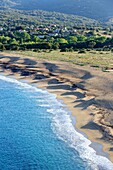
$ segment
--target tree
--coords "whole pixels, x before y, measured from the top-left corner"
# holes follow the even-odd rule
[[[66,39],[62,38],[57,38],[56,42],[60,44],[68,44],[68,41]]]
[[[96,41],[102,43],[104,43],[105,42],[107,38],[104,36],[98,36],[100,37],[96,37]]]
[[[27,41],[31,40],[30,39],[30,35],[26,32],[16,32],[15,35],[16,40],[18,38],[19,39],[23,39],[24,42]]]
[[[3,44],[1,42],[0,45],[0,49],[1,51],[5,50],[5,48]]]
[[[53,37],[49,37],[48,40],[48,42],[53,43],[55,39]]]
[[[4,36],[0,36],[0,42],[4,44],[7,44],[10,39],[7,35],[6,37]]]
[[[40,38],[37,36],[33,36],[32,40],[35,42],[35,43],[40,41]]]
[[[59,43],[57,42],[55,42],[52,47],[54,50],[60,49],[59,48]]]
[[[12,44],[16,44],[14,45],[18,44],[18,43],[15,38],[11,39],[10,39],[9,43]]]
[[[67,40],[69,44],[76,44],[77,40],[77,37],[73,36],[69,36],[68,38],[67,36]]]
[[[96,44],[96,42],[94,41],[90,41],[88,44],[89,49],[90,48],[94,48],[94,47]]]
[[[79,42],[83,42],[88,38],[86,36],[82,35],[77,35],[77,39]]]

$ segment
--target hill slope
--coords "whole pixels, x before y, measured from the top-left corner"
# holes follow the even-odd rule
[[[73,15],[69,15],[61,13],[51,12],[44,11],[40,10],[32,11],[10,9],[7,10],[7,8],[2,8],[0,11],[0,26],[6,25],[7,24],[14,25],[15,21],[17,23],[21,23],[22,25],[26,25],[28,23],[32,25],[33,24],[46,24],[44,25],[52,24],[56,24],[64,26],[79,26],[90,26],[94,27],[102,25],[101,24],[101,23],[93,19],[91,19],[84,17]]]
[[[0,0],[0,5],[6,5],[11,7],[12,6],[17,9],[28,10],[38,10],[36,9],[51,11],[60,12],[70,14],[80,15],[83,16],[96,19],[103,19],[101,20],[108,18],[113,17],[113,0],[69,0],[71,1],[67,0]]]

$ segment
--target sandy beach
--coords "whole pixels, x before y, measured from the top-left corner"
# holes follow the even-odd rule
[[[111,161],[113,162],[113,96],[112,92],[113,88],[113,72],[103,72],[98,68],[87,66],[80,66],[64,62],[57,62],[53,61],[41,60],[40,61],[35,58],[31,57],[12,56],[4,55],[0,55],[0,71],[4,73],[4,75],[10,76],[14,76],[19,79],[25,79],[31,83],[35,83],[36,87],[47,89],[51,93],[56,94],[58,99],[62,100],[68,109],[72,112],[72,116],[76,118],[76,128],[81,132],[85,134],[92,142],[101,144],[103,147],[103,151],[108,154]]]

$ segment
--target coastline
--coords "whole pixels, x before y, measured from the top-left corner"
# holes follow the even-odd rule
[[[103,117],[108,112],[110,116],[110,108],[104,107],[105,103],[99,102],[99,100],[102,100],[102,96],[107,99],[108,95],[110,91],[107,92],[107,87],[104,91],[104,85],[102,85],[102,80],[106,84],[105,80],[103,80],[103,76],[111,81],[108,85],[113,82],[111,80],[112,74],[110,73],[105,73],[96,68],[84,67],[76,66],[72,64],[57,62],[52,62],[44,60],[40,61],[31,57],[27,59],[25,63],[25,58],[20,57],[13,57],[5,56],[2,58],[0,58],[0,65],[1,71],[3,71],[5,76],[11,75],[19,79],[24,79],[31,83],[35,83],[37,87],[46,89],[48,92],[56,94],[58,99],[62,100],[67,107],[72,113],[72,116],[76,118],[76,128],[87,136],[90,141],[101,144],[103,147],[103,151],[109,154],[111,160],[113,163],[112,138],[112,127],[108,126],[103,122],[105,121]],[[99,80],[96,80],[97,76]],[[100,86],[96,83],[100,83]],[[95,83],[94,82],[95,79]]]

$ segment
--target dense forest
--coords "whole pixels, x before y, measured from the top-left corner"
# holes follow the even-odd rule
[[[108,28],[108,25],[98,21],[84,17],[82,17],[74,15],[70,15],[54,12],[49,12],[40,10],[28,11],[10,9],[2,7],[1,6],[0,13],[0,49],[1,51],[6,50],[32,50],[40,52],[40,50],[50,50],[48,51],[60,49],[60,51],[74,51],[78,50],[80,52],[85,52],[84,48],[85,49],[90,50],[88,49],[105,50],[112,50],[113,46],[113,28],[111,24]]]
[[[81,35],[74,36],[58,37],[60,36],[54,37],[50,37],[48,36],[42,39],[35,35],[32,35],[32,37],[29,33],[25,32],[19,32],[16,27],[16,31],[11,33],[7,36],[2,35],[1,37],[0,35],[0,50],[2,50],[2,51],[6,49],[7,50],[26,50],[26,49],[38,51],[38,52],[43,49],[47,49],[52,50],[60,49],[62,51],[74,51],[82,49],[81,52],[84,52],[84,49],[94,49],[101,50],[99,49],[108,50],[112,50],[113,46],[113,38],[107,38],[104,36],[92,36],[88,37]]]

